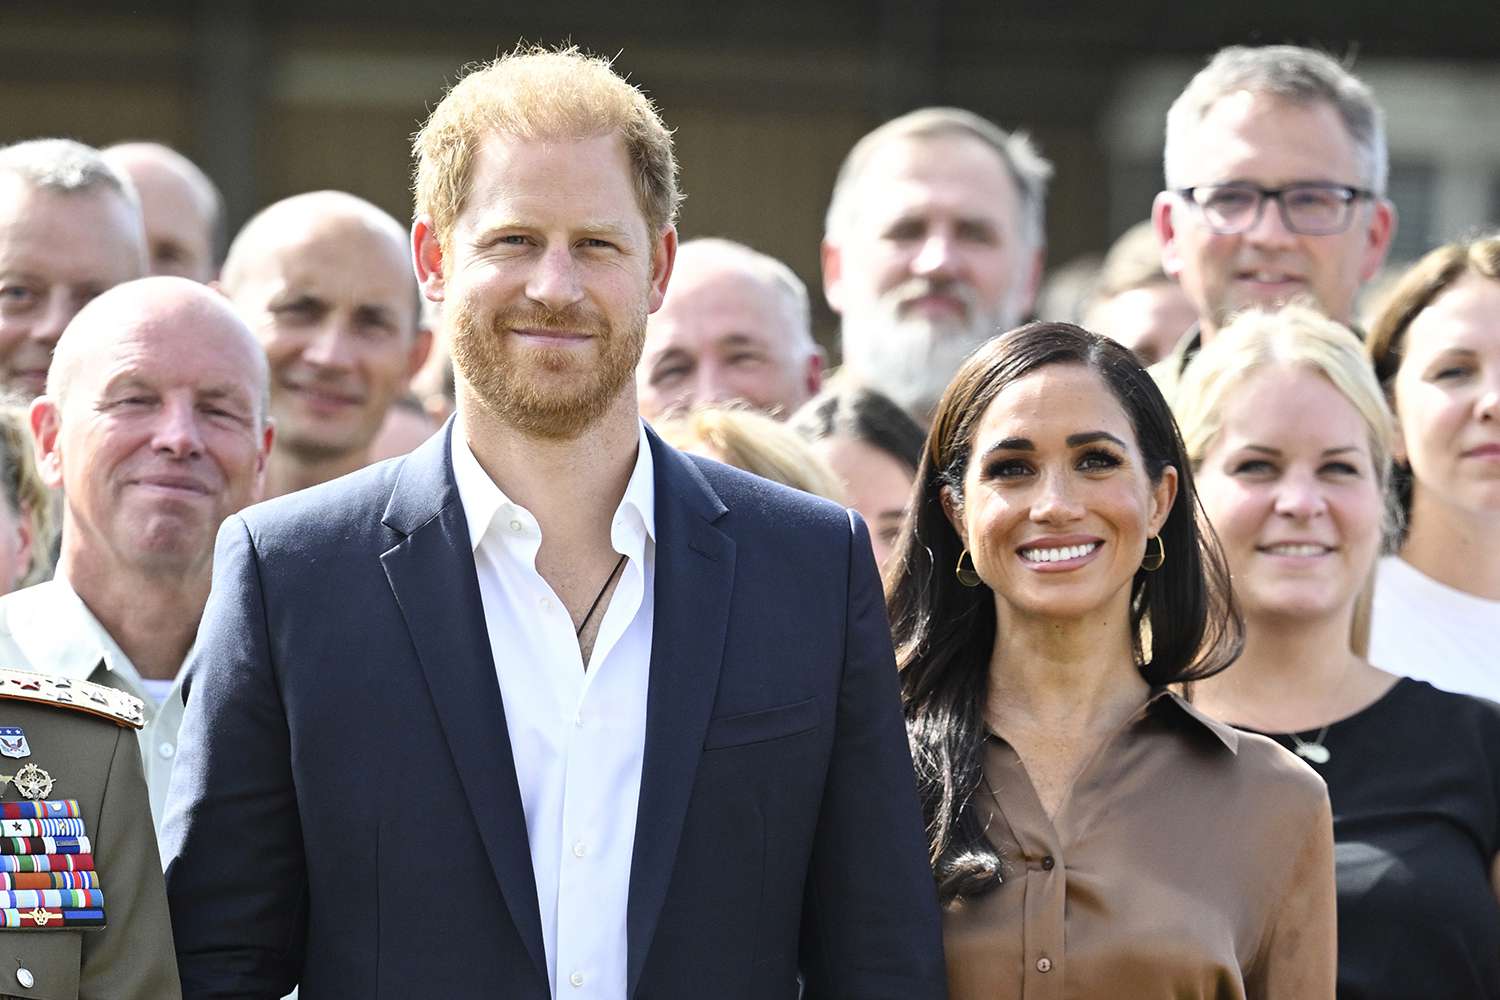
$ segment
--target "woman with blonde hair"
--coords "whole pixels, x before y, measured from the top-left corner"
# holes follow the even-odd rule
[[[1403,475],[1398,478],[1409,524],[1398,553],[1381,560],[1372,613],[1371,654],[1386,666],[1447,689],[1500,700],[1500,660],[1494,649],[1500,630],[1500,234],[1469,242],[1448,244],[1429,253],[1395,284],[1371,327],[1367,349],[1400,426],[1397,451]]]
[[[805,492],[843,503],[843,492],[839,479],[826,462],[813,452],[808,442],[792,429],[764,414],[731,404],[702,406],[656,422],[653,426],[664,440],[680,450],[706,457]]]
[[[1187,367],[1176,398],[1177,415],[1205,511],[1222,542],[1247,627],[1245,650],[1233,669],[1192,686],[1196,706],[1236,726],[1272,736],[1311,765],[1326,780],[1333,807],[1338,896],[1338,995],[1343,998],[1500,997],[1500,707],[1382,671],[1351,649],[1351,624],[1382,545],[1400,520],[1389,493],[1393,423],[1385,398],[1354,334],[1307,308],[1288,307],[1277,313],[1248,312],[1223,329]],[[1421,635],[1424,624],[1408,620],[1406,626]]]
[[[24,408],[17,404],[0,403],[0,594],[44,581],[51,575],[51,553],[54,540],[52,497],[36,470],[31,434],[27,426]]]

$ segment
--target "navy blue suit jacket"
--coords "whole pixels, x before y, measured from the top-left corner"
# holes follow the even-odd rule
[[[189,667],[191,683],[162,845],[184,997],[279,998],[300,980],[302,999],[404,997],[546,999],[548,984],[526,828],[468,534],[447,450],[452,424],[409,456],[251,509],[227,521],[218,537],[212,594]],[[904,732],[883,600],[863,522],[837,506],[672,450],[653,435],[657,537],[654,617],[643,772],[626,920],[630,997],[723,1000],[797,997],[799,973],[808,998],[931,999],[945,995],[939,921]]]

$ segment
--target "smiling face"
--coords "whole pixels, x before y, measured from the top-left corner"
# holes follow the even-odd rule
[[[1210,231],[1200,213],[1175,194],[1165,192],[1157,197],[1153,220],[1164,246],[1162,263],[1194,303],[1204,330],[1211,335],[1236,312],[1254,306],[1273,308],[1304,297],[1330,318],[1346,323],[1352,321],[1355,297],[1361,285],[1379,270],[1394,231],[1394,210],[1383,200],[1359,202],[1349,227],[1342,233],[1311,237],[1290,232],[1284,225],[1276,205],[1267,201],[1258,221],[1246,232],[1223,236]],[[1322,182],[1365,187],[1355,146],[1336,109],[1329,103],[1294,104],[1269,95],[1240,91],[1217,100],[1195,129],[1180,182],[1187,187],[1242,182],[1273,189],[1297,182]]]
[[[374,226],[357,211],[318,206],[309,200],[305,214],[276,210],[281,221],[252,223],[251,249],[235,248],[224,287],[264,346],[272,376],[272,411],[278,430],[277,449],[307,461],[334,460],[369,448],[391,404],[425,355],[426,342],[418,339],[415,289],[401,233]]]
[[[677,245],[673,227],[651,233],[632,187],[629,157],[617,133],[580,140],[523,140],[496,134],[486,139],[475,157],[468,200],[445,243],[420,219],[414,231],[414,247],[427,295],[443,301],[456,373],[476,402],[509,425],[533,436],[575,438],[625,396],[634,410],[633,376],[642,349],[647,314],[661,306]]]
[[[1001,622],[1012,616],[1067,620],[1107,614],[1126,622],[1132,580],[1141,566],[1148,538],[1158,533],[1176,497],[1177,471],[1168,466],[1154,485],[1150,480],[1127,412],[1099,376],[1082,365],[1055,364],[1037,370],[1005,386],[988,408],[976,429],[961,498],[945,490],[945,507],[982,580],[994,591]]]
[[[1463,276],[1413,319],[1406,332],[1402,362],[1394,381],[1394,404],[1401,430],[1402,449],[1414,472],[1414,522],[1428,509],[1446,508],[1491,519],[1500,515],[1500,282],[1471,273]]]
[[[908,409],[931,408],[966,355],[989,338],[1017,324],[1033,304],[1039,265],[1037,250],[1025,244],[1019,193],[998,153],[979,139],[959,134],[892,140],[876,153],[856,182],[860,208],[842,232],[830,233],[823,252],[825,290],[830,303],[840,315],[844,358],[863,378]]]
[[[651,316],[637,376],[641,414],[648,418],[697,406],[742,401],[757,409],[785,417],[808,399],[819,383],[820,359],[803,340],[789,296],[766,281],[730,264],[709,260],[694,264],[686,254],[679,256],[671,288],[660,309]]]
[[[1200,500],[1223,545],[1239,602],[1247,617],[1300,619],[1349,616],[1378,554],[1382,539],[1383,497],[1372,458],[1369,428],[1355,408],[1324,375],[1302,366],[1272,366],[1251,374],[1226,400],[1222,428],[1205,453],[1195,480]]]
[[[67,381],[60,399],[44,396],[33,405],[32,420],[41,457],[39,467],[48,486],[65,489],[64,560],[74,564],[84,559],[92,568],[125,566],[137,571],[177,574],[203,570],[211,559],[215,535],[223,519],[257,498],[271,437],[260,412],[262,367],[253,341],[226,308],[211,301],[185,300],[168,288],[152,303],[122,301],[116,317],[95,322],[119,323],[118,332],[97,333]]]

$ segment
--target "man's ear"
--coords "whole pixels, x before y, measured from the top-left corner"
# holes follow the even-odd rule
[[[266,499],[265,488],[269,457],[274,444],[275,432],[274,419],[267,417],[261,435],[261,439],[256,461],[254,484],[254,495],[257,500]]]
[[[1372,207],[1371,217],[1361,263],[1360,277],[1362,283],[1370,280],[1381,270],[1397,229],[1397,215],[1395,205],[1385,198],[1376,198]]]
[[[650,293],[648,299],[648,312],[653,313],[659,309],[664,299],[673,270],[678,246],[678,236],[674,225],[664,226],[652,247],[650,286]]]
[[[44,394],[33,401],[29,410],[29,419],[34,445],[35,463],[43,481],[50,489],[63,489],[62,457],[60,443],[60,409],[56,400]]]
[[[411,233],[411,244],[414,270],[423,294],[429,301],[443,301],[445,294],[445,257],[442,242],[432,227],[431,220],[427,215],[419,215],[413,223]]]
[[[821,243],[820,252],[821,266],[825,298],[834,312],[841,315],[844,311],[844,298],[843,294],[841,248],[826,237]]]
[[[416,330],[411,344],[408,351],[406,376],[408,381],[424,368],[434,346],[434,333],[428,328],[424,326]]]
[[[1161,259],[1164,272],[1174,280],[1178,280],[1182,269],[1182,257],[1176,244],[1174,211],[1180,208],[1175,196],[1169,192],[1164,191],[1157,194],[1153,202],[1151,219],[1153,228],[1161,248]]]

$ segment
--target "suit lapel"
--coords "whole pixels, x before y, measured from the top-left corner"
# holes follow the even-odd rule
[[[711,524],[727,511],[694,464],[650,433],[656,471],[656,558],[653,625],[644,754],[627,914],[628,996],[633,996],[665,900],[720,673],[734,572],[735,542]]]
[[[380,556],[386,575],[406,621],[462,785],[510,914],[544,983],[548,981],[536,891],[524,815],[497,676],[487,634],[467,526],[451,468],[449,441],[455,425],[451,419],[446,430],[419,447],[402,465],[383,521],[408,537]]]

